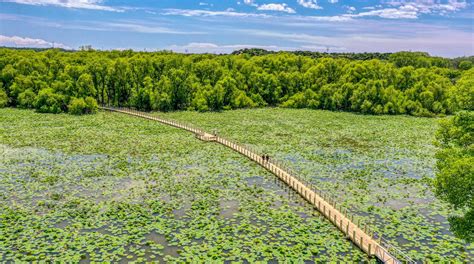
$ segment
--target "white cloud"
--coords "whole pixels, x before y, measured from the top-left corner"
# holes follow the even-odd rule
[[[356,8],[352,6],[345,6],[350,14],[351,13],[352,13],[356,11]]]
[[[101,10],[106,11],[111,11],[122,12],[123,10],[107,6],[101,5],[104,0],[0,0],[3,2],[11,2],[20,4],[45,6],[47,5],[58,6],[66,8],[85,9]]]
[[[374,7],[365,7],[362,9],[371,10],[373,11],[363,12],[353,16],[354,17],[376,16],[384,18],[395,19],[416,19],[422,14],[435,14],[446,15],[449,13],[458,11],[466,8],[468,5],[465,0],[404,0],[402,1],[385,1],[387,8],[383,8],[379,5]]]
[[[150,23],[138,23],[134,21],[118,21],[114,22],[97,22],[96,25],[85,26],[81,28],[81,26],[76,27],[79,29],[95,30],[104,31],[117,31],[136,32],[141,33],[162,34],[183,34],[187,35],[194,34],[202,34],[202,32],[194,32],[180,31],[165,27],[156,24]]]
[[[204,2],[199,2],[199,6],[211,6],[212,8],[213,4],[211,2],[211,4]]]
[[[207,33],[197,30],[188,30],[184,31],[175,29],[148,19],[125,19],[111,20],[107,22],[95,20],[81,20],[71,22],[53,21],[49,19],[34,16],[14,15],[0,13],[0,21],[4,20],[7,21],[20,21],[25,22],[36,28],[39,27],[66,29],[83,30],[90,31],[131,32],[155,34],[165,34],[188,35],[202,35]]]
[[[244,4],[254,6],[256,6],[254,7],[258,6],[258,5],[254,3],[254,0],[244,0]]]
[[[338,0],[328,0],[329,3],[334,4],[338,2]]]
[[[51,42],[41,39],[37,39],[25,37],[0,35],[0,46],[19,47],[29,47],[46,48],[50,48],[54,47],[56,48],[71,49],[71,48],[61,43],[57,43]]]
[[[357,17],[364,17],[377,16],[382,18],[393,19],[414,19],[418,18],[418,11],[417,9],[412,7],[413,6],[403,6],[399,8],[388,8],[363,12],[362,12],[358,14],[350,15],[348,16]]]
[[[364,20],[363,23],[367,23],[363,32],[358,30],[352,31],[340,30],[340,27],[334,28],[334,34],[313,34],[259,30],[244,30],[248,35],[263,36],[269,39],[274,39],[275,43],[290,41],[296,43],[300,43],[301,47],[329,47],[332,51],[345,50],[352,52],[394,52],[404,50],[426,51],[436,55],[453,57],[473,54],[474,50],[472,44],[472,33],[460,30],[455,30],[446,26],[437,26],[422,24],[416,22],[385,20],[387,21],[374,21]]]
[[[417,9],[421,13],[430,13],[449,12],[453,12],[458,11],[467,7],[468,5],[465,0],[405,0],[401,1],[388,1],[387,4],[396,7],[411,6]]]
[[[298,4],[306,8],[317,9],[321,9],[323,8],[319,6],[317,2],[317,0],[297,0]]]
[[[233,10],[219,11],[200,10],[178,9],[167,9],[162,15],[175,15],[191,17],[197,16],[208,17],[220,16],[239,17],[244,18],[251,17],[268,19],[272,18],[280,21],[284,18],[288,19],[292,19],[300,21],[317,22],[343,22],[353,20],[351,17],[345,15],[335,16],[301,16],[297,15],[285,16],[275,16],[267,14],[246,13],[231,11]]]
[[[290,13],[295,13],[295,10],[291,8],[286,4],[285,3],[281,4],[269,3],[271,4],[266,4],[260,5],[257,9],[259,10],[274,11]]]
[[[161,14],[166,15],[175,15],[191,17],[197,16],[208,17],[220,16],[237,17],[259,17],[264,18],[271,17],[268,15],[264,14],[246,13],[231,11],[215,11],[203,10],[181,9],[166,9],[164,13]]]
[[[303,21],[314,22],[344,22],[354,20],[350,17],[345,15],[342,15],[338,16],[303,16],[295,17],[295,19]]]

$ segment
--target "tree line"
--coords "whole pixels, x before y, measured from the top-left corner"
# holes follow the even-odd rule
[[[66,112],[80,114],[96,112],[98,104],[134,107],[141,110],[175,111],[180,110],[215,111],[242,108],[272,106],[321,109],[359,112],[369,114],[406,114],[418,116],[428,116],[450,114],[461,109],[473,110],[473,81],[474,71],[470,57],[455,61],[418,52],[402,52],[391,54],[343,54],[339,56],[309,56],[303,52],[282,52],[256,55],[245,51],[227,55],[195,54],[180,54],[169,52],[99,51],[90,50],[67,52],[58,49],[40,50],[21,50],[0,48],[0,106],[34,108],[41,112],[57,113]]]

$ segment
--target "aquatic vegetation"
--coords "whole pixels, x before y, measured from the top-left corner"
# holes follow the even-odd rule
[[[323,111],[280,109],[267,109],[238,110],[219,113],[178,112],[159,115],[190,123],[209,131],[214,130],[223,136],[245,144],[280,161],[297,174],[324,191],[331,193],[335,200],[372,227],[376,233],[403,249],[414,259],[436,261],[442,260],[474,262],[474,245],[465,243],[450,232],[447,217],[453,213],[446,204],[437,199],[431,191],[431,186],[435,171],[435,156],[436,148],[433,143],[438,120],[434,119],[399,116],[366,116],[354,114]]]
[[[188,133],[153,122],[117,114],[101,112],[93,116],[52,115],[35,113],[29,110],[0,109],[0,261],[63,261],[78,262],[82,260],[99,262],[138,261],[176,262],[211,261],[286,261],[293,262],[338,260],[342,262],[368,260],[362,252],[343,237],[340,232],[273,176],[255,164],[228,149],[216,144],[201,142]]]

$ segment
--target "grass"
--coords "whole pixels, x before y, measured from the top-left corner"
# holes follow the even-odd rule
[[[153,122],[117,114],[101,112],[92,116],[82,116],[38,114],[30,110],[0,109],[0,262],[41,261],[76,262],[82,261],[105,262],[129,261],[186,262],[258,261],[267,262],[271,260],[293,262],[313,261],[326,262],[330,260],[343,262],[367,260],[364,254],[345,239],[342,234],[267,172],[245,158],[219,145],[196,140],[191,134]]]

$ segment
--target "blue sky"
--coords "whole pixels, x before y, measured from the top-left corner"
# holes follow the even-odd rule
[[[393,52],[402,50],[425,51],[435,55],[451,57],[469,55],[474,55],[474,21],[473,0],[361,0],[357,1],[337,0],[202,0],[198,1],[182,0],[169,1],[161,0],[128,1],[122,0],[0,0],[0,46],[23,46],[50,47],[77,48],[83,45],[91,45],[98,49],[173,50],[179,52],[196,52],[227,53],[239,48],[255,47],[273,50],[302,50],[340,52]]]

